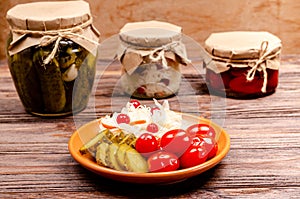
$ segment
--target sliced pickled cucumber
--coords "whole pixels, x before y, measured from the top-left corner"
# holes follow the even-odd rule
[[[106,129],[102,131],[94,137],[88,142],[82,146],[79,150],[79,151],[82,155],[88,153],[88,152],[93,153],[95,153],[97,149],[98,144],[99,145],[103,138],[107,134],[109,130],[107,129]]]
[[[117,143],[121,143],[122,141],[125,137],[124,131],[123,133],[121,130],[117,132],[114,132],[114,136],[113,134],[110,138],[111,141]]]
[[[113,143],[109,145],[107,160],[108,160],[109,167],[119,171],[122,171],[123,169],[119,164],[116,157],[117,157],[116,155],[119,148],[119,144],[115,143]]]
[[[109,167],[109,162],[107,161],[108,159],[107,157],[110,144],[106,142],[103,142],[99,144],[97,148],[96,155],[96,160],[97,164],[104,166]]]
[[[118,143],[122,144],[124,143],[134,148],[136,139],[137,139],[134,134],[130,133],[132,134],[127,134],[121,142]]]
[[[125,144],[121,144],[121,146],[120,144],[117,152],[116,157],[116,158],[119,164],[122,168],[122,169],[127,171],[128,169],[127,164],[126,166],[125,155],[127,150],[131,149],[131,147],[129,145]]]
[[[79,150],[81,154],[91,153],[95,157],[97,164],[117,170],[122,171],[128,171],[132,172],[143,173],[148,172],[148,167],[146,159],[138,152],[134,148],[131,144],[135,142],[136,138],[133,134],[126,134],[120,130],[114,131],[110,131],[109,129],[105,129],[80,148]]]
[[[142,155],[133,148],[132,148],[128,150],[127,150],[125,154],[125,163],[128,167],[128,171],[139,173],[145,173],[149,171],[147,162]]]

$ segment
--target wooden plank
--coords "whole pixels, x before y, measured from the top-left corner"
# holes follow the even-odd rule
[[[266,97],[253,100],[247,100],[225,99],[225,104],[218,105],[218,97],[209,95],[205,90],[203,77],[196,74],[191,70],[186,70],[184,76],[196,91],[184,89],[178,93],[185,103],[181,103],[175,98],[169,99],[173,109],[183,109],[194,114],[213,117],[219,121],[229,134],[231,138],[231,150],[225,159],[215,168],[201,175],[192,178],[178,184],[159,186],[144,186],[115,182],[93,174],[83,168],[70,157],[67,146],[68,141],[73,132],[81,125],[97,117],[110,113],[112,102],[117,108],[124,104],[127,98],[118,93],[112,101],[110,97],[115,85],[119,78],[120,73],[118,64],[112,64],[107,72],[103,73],[98,69],[97,77],[101,77],[96,85],[88,107],[82,112],[74,116],[52,119],[44,119],[27,114],[24,110],[13,85],[7,66],[3,62],[0,66],[0,159],[0,198],[7,198],[133,198],[262,198],[298,198],[300,190],[300,109],[299,92],[300,56],[289,55],[284,57],[282,66],[280,70],[280,84],[275,94]],[[217,101],[217,106],[211,106],[211,100]],[[195,103],[200,110],[194,108]]]

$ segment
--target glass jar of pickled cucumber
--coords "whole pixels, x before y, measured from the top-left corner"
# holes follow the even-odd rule
[[[207,65],[206,74],[206,80],[211,92],[218,94],[224,94],[228,97],[237,98],[253,98],[262,97],[274,93],[278,85],[278,81],[280,61],[280,56],[282,45],[281,40],[273,34],[266,32],[242,31],[235,31],[233,32],[226,32],[214,33],[209,36],[205,42],[205,48],[212,58],[212,62]]]
[[[186,65],[190,62],[187,57],[185,46],[181,40],[182,38],[181,27],[169,23],[157,21],[145,21],[141,22],[128,23],[119,31],[119,37],[120,43],[118,51],[118,58],[122,64],[122,71],[121,84],[124,91],[132,97],[143,99],[162,98],[170,97],[178,92],[181,81],[180,65]]]
[[[89,4],[84,1],[62,1],[58,2],[38,2],[34,3],[20,4],[10,9],[7,13],[7,17],[10,27],[10,33],[7,48],[8,64],[17,92],[26,111],[32,114],[46,117],[70,115],[82,111],[87,105],[92,86],[94,81],[99,33],[92,24],[92,18],[90,12]]]

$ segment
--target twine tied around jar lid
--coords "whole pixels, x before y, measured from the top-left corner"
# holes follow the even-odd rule
[[[156,62],[161,60],[162,61],[162,65],[164,68],[168,68],[168,64],[165,56],[165,52],[168,51],[173,51],[172,49],[178,45],[180,45],[179,42],[180,41],[174,41],[174,42],[164,45],[153,50],[149,52],[149,57],[151,61]],[[154,55],[157,54],[156,56]]]
[[[263,81],[263,85],[261,89],[262,92],[265,93],[266,93],[267,82],[268,80],[268,75],[266,69],[266,65],[261,63],[265,62],[268,56],[272,51],[272,49],[270,50],[268,50],[268,46],[269,42],[267,41],[263,41],[261,44],[260,55],[259,53],[259,58],[258,60],[254,62],[251,62],[247,65],[251,66],[251,68],[248,72],[246,78],[248,81],[252,81],[253,80],[257,69],[260,68],[261,68],[263,72],[263,76],[264,80]]]
[[[84,1],[63,1],[59,2],[39,2],[23,4],[20,4],[10,9],[7,13],[7,19],[10,25],[10,30],[12,34],[12,40],[8,48],[9,55],[15,54],[29,47],[37,45],[42,46],[47,46],[54,42],[54,46],[51,52],[43,62],[46,64],[52,60],[58,49],[60,41],[64,38],[70,39],[84,48],[93,54],[96,55],[97,48],[99,44],[98,41],[100,34],[98,30],[92,24],[93,20],[88,3]]]
[[[186,49],[184,45],[181,40],[182,35],[181,32],[181,27],[171,24],[165,22],[155,21],[146,21],[142,22],[127,23],[121,30],[119,34],[120,44],[117,52],[117,56],[125,68],[130,75],[143,61],[144,57],[148,57],[150,61],[155,62],[161,61],[164,68],[169,68],[167,58],[180,63],[186,65],[191,62],[187,57]]]
[[[12,29],[10,30],[14,33],[27,35],[28,34],[42,36],[39,46],[47,46],[54,42],[55,42],[53,49],[51,52],[43,61],[44,64],[48,64],[54,57],[57,51],[59,46],[59,42],[64,38],[70,39],[73,37],[77,37],[92,43],[96,45],[99,43],[87,37],[82,35],[83,29],[91,25],[92,23],[92,18],[89,19],[89,20],[75,27],[71,28],[56,30],[40,31],[24,30],[16,29]],[[11,42],[10,47],[14,45],[15,44]]]

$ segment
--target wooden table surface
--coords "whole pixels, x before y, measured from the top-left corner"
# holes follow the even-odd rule
[[[25,112],[21,104],[12,81],[6,61],[2,61],[0,67],[0,189],[0,198],[300,198],[300,55],[283,55],[278,90],[273,94],[263,98],[247,100],[228,99],[209,95],[202,90],[203,78],[194,73],[185,73],[185,81],[191,82],[193,92],[186,90],[182,91],[181,96],[186,103],[176,103],[176,98],[169,99],[172,108],[178,109],[178,105],[190,112],[208,117],[214,114],[221,115],[218,119],[231,138],[231,147],[227,156],[214,168],[200,175],[176,184],[166,185],[139,185],[116,182],[96,175],[86,170],[73,160],[68,151],[68,142],[71,135],[80,125],[93,119],[111,112],[111,105],[119,103],[110,99],[121,72],[112,64],[108,64],[107,71],[102,73],[102,65],[105,61],[98,63],[97,80],[95,89],[91,97],[89,105],[84,111],[76,115],[62,118],[49,119],[33,116]],[[226,104],[222,107],[212,108],[211,102],[218,103],[219,101]],[[195,100],[200,104],[198,110],[192,107]],[[116,90],[115,99],[119,99],[120,95]]]

